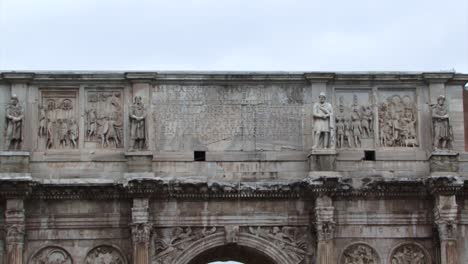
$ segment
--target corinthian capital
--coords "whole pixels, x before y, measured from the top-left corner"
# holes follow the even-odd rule
[[[151,225],[148,223],[136,223],[138,224],[133,224],[131,227],[132,236],[132,240],[134,244],[143,243],[149,243],[150,236],[151,232]]]

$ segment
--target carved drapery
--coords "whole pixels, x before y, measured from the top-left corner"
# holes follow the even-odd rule
[[[18,99],[17,95],[13,94],[10,102],[7,106],[5,111],[6,121],[6,131],[5,135],[6,141],[6,150],[20,150],[22,146],[23,140],[24,120],[24,110]]]

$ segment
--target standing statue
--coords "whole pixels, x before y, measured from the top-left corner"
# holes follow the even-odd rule
[[[136,96],[134,99],[134,103],[131,108],[130,115],[130,132],[131,144],[130,149],[136,149],[143,150],[146,145],[146,117],[147,113],[144,105],[140,96]]]
[[[319,96],[319,102],[314,104],[313,108],[314,130],[314,142],[313,149],[320,148],[334,148],[333,139],[332,139],[334,127],[334,121],[332,105],[326,102],[326,98],[325,93],[321,92]]]
[[[6,117],[7,121],[6,128],[6,148],[9,150],[20,150],[23,139],[23,133],[22,135],[23,126],[24,112],[22,107],[19,103],[18,97],[14,93],[11,97],[10,103],[7,105],[6,112]]]
[[[451,128],[449,121],[448,109],[445,103],[445,96],[441,95],[437,99],[437,104],[433,106],[432,113],[432,118],[434,139],[433,143],[435,150],[444,149],[449,150],[452,137],[452,133]]]

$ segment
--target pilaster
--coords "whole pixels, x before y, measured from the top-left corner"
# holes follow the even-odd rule
[[[335,264],[334,243],[334,234],[335,228],[334,213],[334,209],[332,199],[328,196],[321,196],[316,198],[315,205],[315,225],[317,237],[317,259],[316,263],[327,264]]]
[[[457,231],[458,227],[457,220],[458,207],[455,195],[448,195],[436,194],[435,198],[434,219],[438,232],[440,244],[440,252],[441,264],[455,264],[459,263],[458,260],[457,235]]]
[[[132,215],[132,221],[131,228],[133,248],[133,264],[149,264],[149,250],[150,240],[151,226],[149,222],[149,202],[147,198],[134,198],[133,202]]]
[[[25,233],[25,220],[24,203],[22,199],[10,199],[6,201],[6,212],[5,216],[6,236],[6,256],[7,263],[12,264],[23,264],[23,253]]]

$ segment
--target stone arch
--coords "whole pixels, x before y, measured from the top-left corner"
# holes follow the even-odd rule
[[[340,258],[339,263],[342,264],[348,263],[346,261],[347,256],[345,255],[350,253],[347,253],[353,251],[363,249],[368,251],[364,251],[369,257],[373,257],[376,261],[376,264],[380,264],[381,263],[381,259],[376,249],[367,243],[359,241],[360,242],[355,242],[350,244],[344,248],[344,249],[340,255]]]
[[[116,246],[114,245],[102,244],[97,246],[96,246],[89,250],[85,257],[84,264],[86,264],[101,263],[98,261],[102,258],[108,257],[112,257],[112,263],[124,264],[128,264],[128,262],[125,256],[120,249]]]
[[[56,245],[49,245],[40,248],[35,252],[32,254],[28,262],[26,263],[33,264],[48,263],[52,261],[56,261],[58,260],[62,262],[60,263],[67,264],[74,264],[73,258],[71,256],[68,251],[61,247]],[[56,262],[59,263],[61,262]]]
[[[392,263],[392,260],[394,256],[406,247],[407,247],[412,250],[419,250],[423,255],[424,253],[425,261],[420,263],[427,264],[431,264],[433,263],[431,255],[429,253],[424,246],[416,242],[402,242],[404,243],[397,244],[390,252],[388,259],[388,263]]]
[[[303,260],[298,260],[288,254],[282,249],[273,243],[261,237],[246,233],[239,233],[236,245],[257,251],[258,253],[267,257],[275,264],[298,264]],[[194,259],[202,253],[215,248],[228,245],[224,233],[217,233],[205,237],[197,241],[197,243],[193,243],[188,247],[174,260],[173,264],[189,264]]]

